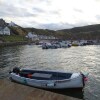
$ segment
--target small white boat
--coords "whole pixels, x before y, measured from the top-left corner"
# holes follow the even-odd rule
[[[28,69],[24,69],[14,68],[12,72],[10,72],[10,79],[23,84],[29,85],[35,87],[43,88],[48,89],[58,89],[73,88],[83,88],[85,85],[85,83],[87,76],[81,73],[66,73],[64,72],[50,71],[34,70]]]
[[[57,49],[57,46],[54,44],[49,43],[45,43],[43,44],[42,45],[42,49]]]

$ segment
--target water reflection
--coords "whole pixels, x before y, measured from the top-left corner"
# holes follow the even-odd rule
[[[9,71],[9,69],[10,71],[12,67],[18,66],[19,60],[20,62],[19,56],[20,58],[20,52],[23,48],[24,47],[19,48],[19,46],[15,46],[17,47],[10,47],[0,48],[0,76],[3,77],[5,76],[3,75],[7,76]]]

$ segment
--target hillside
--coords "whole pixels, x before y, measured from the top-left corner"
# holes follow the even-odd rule
[[[0,19],[0,29],[1,29],[7,26],[8,28],[9,26],[10,32],[11,35],[0,35],[0,42],[21,42],[22,41],[23,42],[28,40],[24,37],[27,35],[27,31],[23,28],[15,24],[15,26],[10,26],[8,22],[7,24],[3,19]]]
[[[27,35],[27,31],[23,28],[19,26],[15,27],[9,26],[12,36],[13,34],[22,36],[26,36]]]
[[[36,34],[45,35],[56,35],[54,34],[55,32],[56,31],[46,29],[42,29],[30,28],[24,28],[20,26],[15,24],[17,26],[9,26],[9,23],[7,23],[2,19],[0,19],[0,27],[3,27],[8,26],[10,29],[11,35],[16,35],[25,36],[29,33],[27,32],[35,32]]]
[[[52,36],[50,35],[57,37],[61,39],[89,39],[87,40],[94,39],[100,39],[100,24],[92,25],[85,26],[81,27],[77,27],[70,29],[66,29],[55,31],[47,29],[43,29],[29,28],[24,28],[15,24],[16,26],[17,27],[13,26],[8,26],[9,24],[10,23],[6,23],[3,19],[0,19],[0,27],[4,27],[7,26],[10,28],[11,34],[12,35],[26,36],[28,33],[29,32],[34,32],[36,34],[43,35]]]
[[[43,35],[48,35],[46,36],[50,35],[53,35],[54,36],[56,32],[52,30],[45,29],[41,29],[31,28],[26,28],[24,29],[28,32],[35,32],[36,34]]]
[[[0,27],[5,27],[6,26],[10,28],[11,35],[18,35],[25,36],[27,33],[27,31],[23,28],[17,25],[15,26],[17,27],[13,26],[9,26],[9,23],[6,23],[5,20],[1,19],[0,20]]]
[[[37,34],[48,35],[52,35],[59,38],[60,39],[89,39],[87,40],[96,39],[100,39],[100,24],[95,24],[97,25],[90,25],[81,27],[77,27],[70,29],[66,29],[55,31],[46,29],[42,29],[30,28],[25,28],[25,29],[28,33],[29,31],[34,32]]]
[[[90,25],[81,27],[77,27],[70,29],[68,29],[58,30],[64,32],[76,33],[79,32],[77,33],[82,32],[89,32],[100,31],[100,24],[95,24],[97,25]]]
[[[63,34],[63,38],[76,39],[100,39],[100,24],[95,24],[97,25],[90,25],[81,27],[77,27],[70,29],[66,29],[55,31],[59,34]]]

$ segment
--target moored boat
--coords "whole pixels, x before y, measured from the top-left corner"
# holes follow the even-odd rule
[[[50,71],[34,70],[28,69],[24,69],[14,68],[13,71],[10,72],[10,79],[23,84],[29,85],[35,87],[43,88],[48,89],[58,89],[73,88],[83,88],[85,85],[85,83],[87,76],[79,72],[80,73],[68,73],[64,72]]]
[[[42,49],[57,49],[57,46],[54,44],[49,43],[45,43],[43,44],[42,45]]]

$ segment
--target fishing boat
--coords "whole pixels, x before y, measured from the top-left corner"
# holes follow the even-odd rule
[[[54,44],[49,43],[45,43],[43,44],[42,45],[42,49],[57,49],[57,46]]]
[[[87,80],[87,76],[89,75],[84,75],[84,74],[80,72],[76,73],[68,73],[64,72],[52,71],[34,70],[30,69],[24,69],[14,68],[10,73],[10,79],[20,83],[35,87],[43,88],[48,89],[58,89],[73,88],[82,88],[84,87]]]

